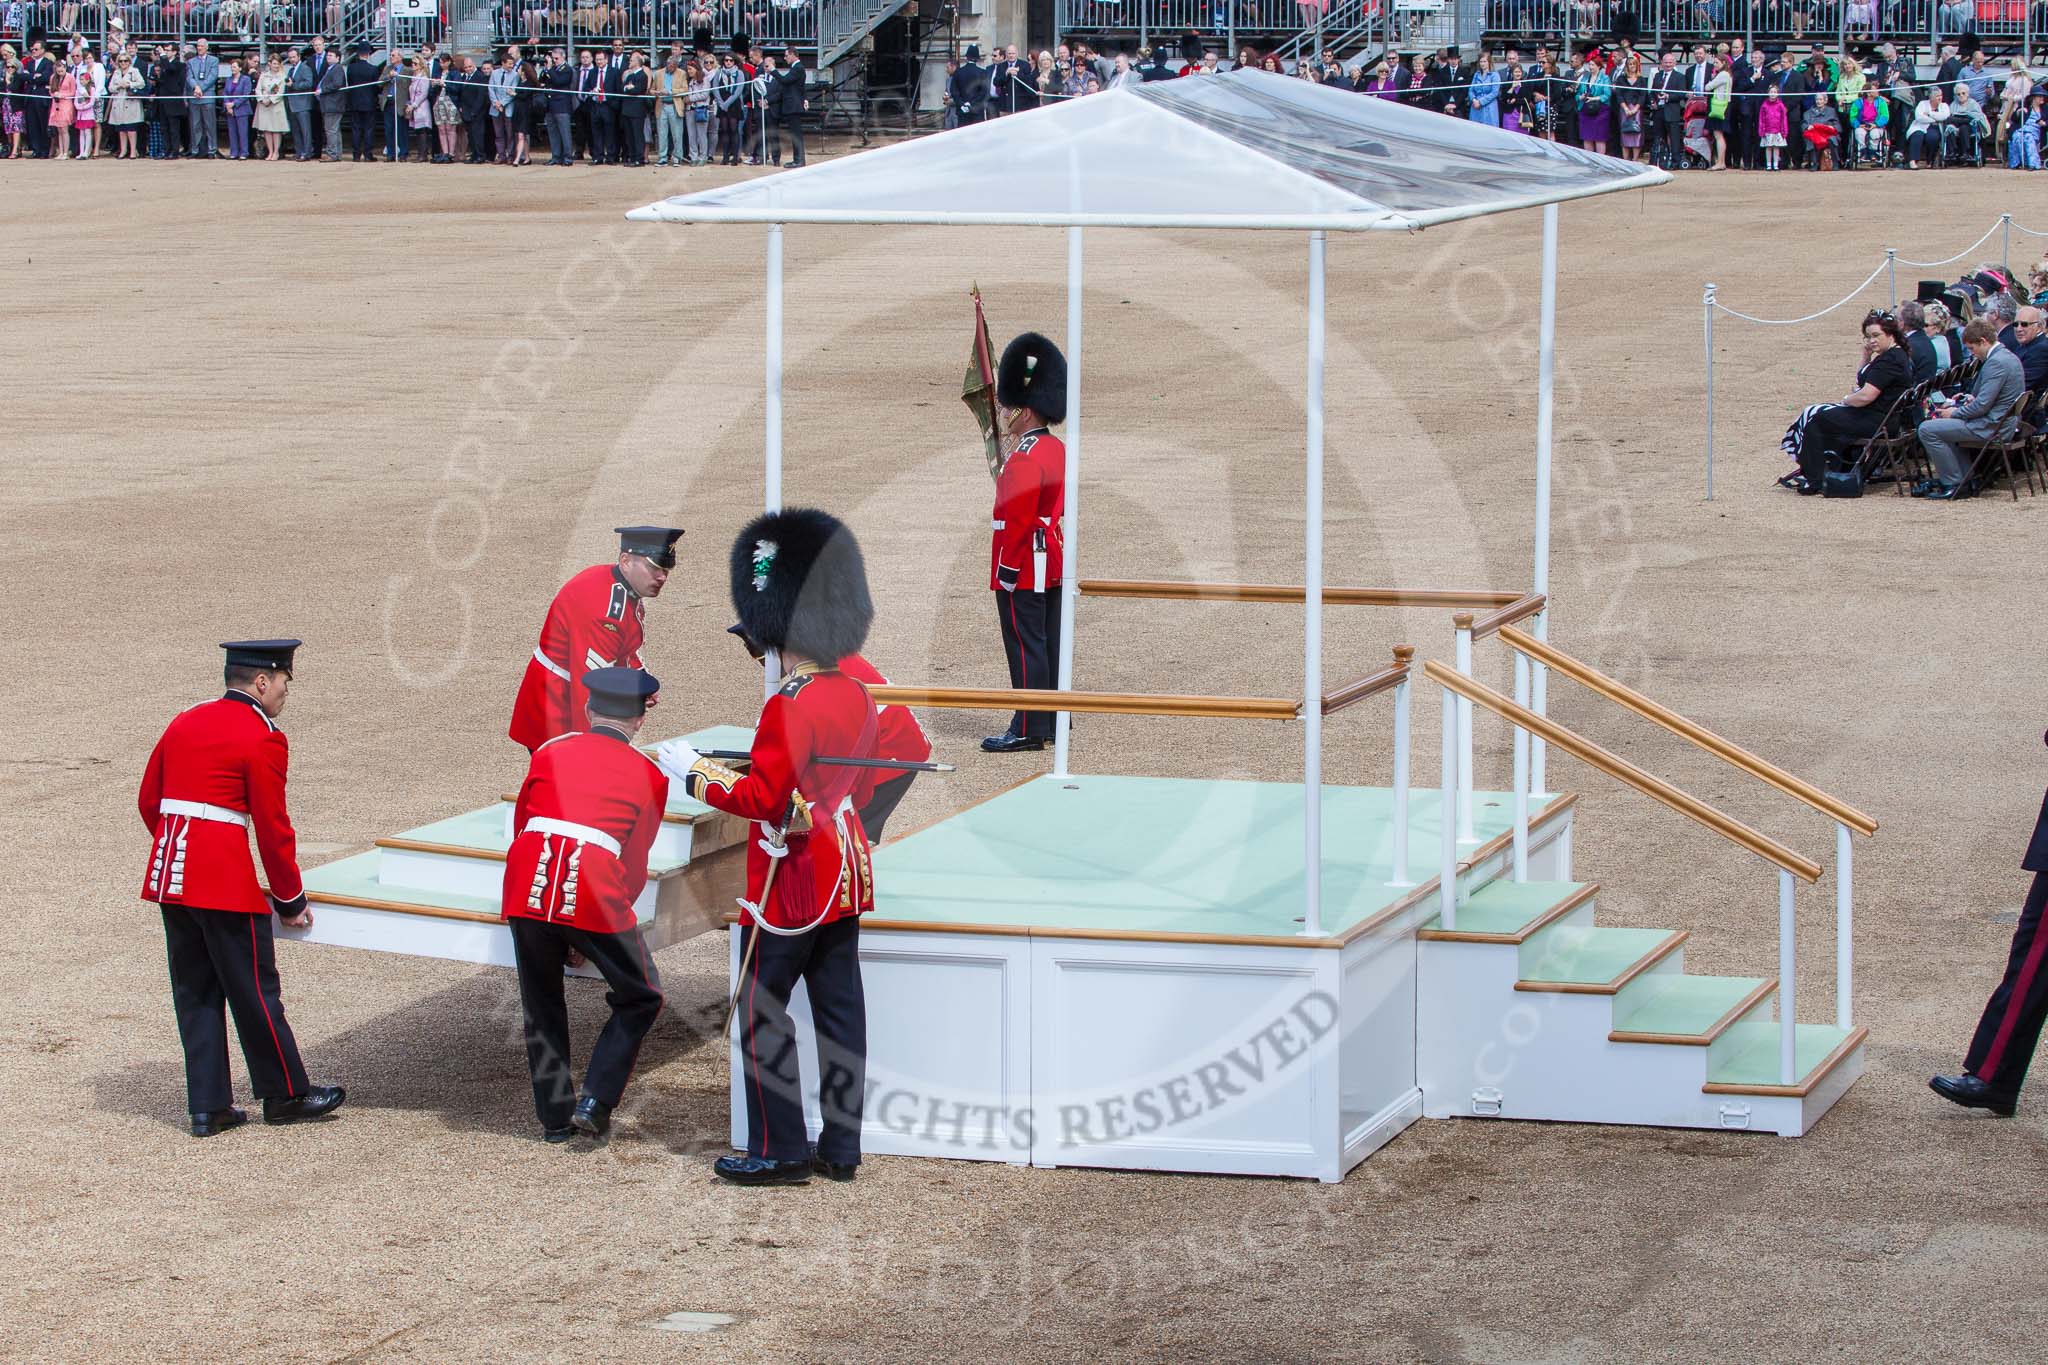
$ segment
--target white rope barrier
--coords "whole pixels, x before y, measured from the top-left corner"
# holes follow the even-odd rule
[[[2001,252],[2001,265],[2010,276],[2010,231],[2016,229],[2030,237],[2048,237],[2048,231],[2035,231],[2015,222],[2011,214],[2003,214],[1973,243],[1951,256],[1937,260],[1921,261],[1899,257],[1895,248],[1886,248],[1886,259],[1842,299],[1815,312],[1797,318],[1774,319],[1755,316],[1726,307],[1718,301],[1716,284],[1709,282],[1704,286],[1703,303],[1706,368],[1706,500],[1713,501],[1713,414],[1714,368],[1713,317],[1716,311],[1755,324],[1770,326],[1800,325],[1822,318],[1856,300],[1880,276],[1892,272],[1899,263],[1919,269],[1950,265],[1971,255],[1998,233],[2007,233]],[[1897,308],[1896,279],[1892,279],[1891,306]]]

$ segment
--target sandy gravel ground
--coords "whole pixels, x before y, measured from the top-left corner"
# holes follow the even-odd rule
[[[337,1123],[190,1141],[156,916],[133,898],[146,849],[132,797],[145,751],[172,712],[214,688],[218,638],[280,632],[308,640],[290,710],[294,807],[308,863],[491,799],[522,771],[503,722],[549,593],[628,520],[686,524],[683,572],[648,616],[663,731],[750,717],[757,676],[721,634],[724,544],[760,496],[760,233],[628,225],[621,212],[710,173],[0,164],[8,420],[0,430],[6,738],[0,758],[0,908],[17,971],[0,1004],[6,1354],[71,1359],[939,1358],[1802,1359],[2023,1358],[2044,1325],[2043,1106],[2001,1123],[1935,1101],[1925,1076],[1956,1065],[2025,889],[2017,863],[2043,781],[2042,502],[1801,501],[1771,487],[1789,412],[1849,386],[1857,313],[1794,329],[1721,327],[1718,501],[1702,501],[1701,281],[1740,310],[1791,317],[1833,300],[1883,254],[1948,255],[2007,209],[2048,228],[2007,174],[1704,177],[1563,212],[1555,640],[1879,816],[1885,828],[1859,851],[1859,1014],[1872,1029],[1870,1074],[1807,1139],[1525,1124],[1420,1123],[1337,1186],[874,1160],[857,1185],[760,1194],[718,1187],[707,1169],[727,1127],[724,1060],[710,1042],[724,959],[703,939],[663,955],[671,998],[608,1150],[576,1154],[534,1142],[510,973],[311,946],[281,952],[291,1014],[313,1071],[352,1090]],[[1064,238],[1055,232],[789,231],[789,493],[846,514],[865,540],[885,608],[869,653],[900,679],[999,684],[1003,672],[984,580],[988,480],[958,399],[967,285],[980,281],[997,331],[1064,328]],[[1084,549],[1091,574],[1299,580],[1304,246],[1295,237],[1098,234],[1091,239]],[[1529,574],[1538,216],[1331,247],[1330,577],[1335,583],[1523,587]],[[1775,971],[1773,879],[1755,861],[1563,759],[1558,782],[1586,792],[1577,852],[1609,923],[1687,927],[1695,971]],[[1078,681],[1104,688],[1281,693],[1299,684],[1297,617],[1284,609],[1094,604],[1083,613]],[[1100,771],[1288,777],[1296,732],[1224,723],[1104,720],[1084,728],[1076,759]],[[1831,856],[1825,822],[1560,683],[1554,714],[1812,854]],[[997,789],[1029,768],[973,752],[984,716],[929,717],[957,777],[920,785],[899,817],[906,829]],[[1366,672],[1398,641],[1448,654],[1444,614],[1355,610],[1329,622],[1331,672]],[[1331,780],[1387,780],[1387,713],[1361,706],[1330,727]],[[1820,1018],[1833,991],[1827,885],[1804,895],[1802,1000]],[[683,1310],[735,1315],[709,1337],[653,1328]],[[1489,770],[1505,777],[1505,744],[1482,726]],[[582,991],[575,1020],[587,1040],[600,1006]]]

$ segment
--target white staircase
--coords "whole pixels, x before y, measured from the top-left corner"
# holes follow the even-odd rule
[[[1865,1030],[1801,1024],[1796,1031],[1797,1059],[1794,1083],[1781,1083],[1776,980],[1687,974],[1684,930],[1605,927],[1595,924],[1596,884],[1501,880],[1468,891],[1457,907],[1457,929],[1445,931],[1437,918],[1419,932],[1417,1008],[1418,1077],[1427,1117],[1484,1117],[1765,1131],[1801,1136],[1863,1072]]]
[[[819,71],[828,71],[842,58],[852,51],[877,27],[903,9],[909,0],[822,0],[818,12]]]

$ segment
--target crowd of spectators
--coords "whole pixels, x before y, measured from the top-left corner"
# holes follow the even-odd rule
[[[949,64],[945,113],[947,125],[1003,116],[1125,85],[1253,67],[1633,160],[1652,161],[1669,169],[1838,169],[1999,164],[2041,170],[2048,131],[2048,90],[2040,89],[2019,56],[1994,66],[1972,35],[1942,46],[1932,81],[1922,80],[1891,43],[1875,47],[1866,60],[1823,42],[1751,53],[1741,36],[1646,53],[1627,40],[1608,45],[1506,47],[1467,59],[1456,49],[1345,65],[1325,59],[1294,61],[1246,47],[1229,59],[1191,35],[1178,49],[1165,45],[1105,56],[1080,41],[1030,55],[1010,45],[984,64],[976,48]]]
[[[615,37],[606,52],[583,47],[573,65],[562,47],[529,56],[515,43],[494,58],[442,52],[431,42],[378,63],[365,42],[346,60],[319,36],[304,45],[221,59],[207,40],[146,46],[125,38],[104,57],[80,36],[55,46],[32,40],[24,52],[0,43],[0,156],[43,158],[337,160],[529,164],[533,150],[545,147],[552,164],[646,165],[651,151],[657,165],[782,165],[786,138],[792,166],[804,164],[808,74],[794,47],[777,57],[741,36],[722,54],[676,42],[659,65]]]
[[[1917,298],[1894,311],[1873,309],[1862,321],[1862,352],[1852,389],[1836,401],[1808,406],[1792,421],[1779,445],[1799,466],[1777,482],[1805,495],[1860,493],[1866,476],[1898,477],[1900,470],[1923,472],[1911,485],[1912,496],[1947,501],[1971,496],[1999,477],[2028,479],[2030,488],[2043,470],[2042,406],[2048,402],[2048,261],[2042,261],[2024,281],[1988,262],[1955,283],[1921,282]]]

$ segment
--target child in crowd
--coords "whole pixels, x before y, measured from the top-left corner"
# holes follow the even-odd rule
[[[1814,106],[1806,111],[1804,118],[1803,136],[1812,148],[1809,170],[1832,169],[1832,151],[1842,132],[1839,118],[1826,93],[1818,92],[1813,96]]]
[[[1758,120],[1759,145],[1765,151],[1765,169],[1774,172],[1781,169],[1781,159],[1789,131],[1789,110],[1780,97],[1779,85],[1773,83],[1768,88],[1766,97],[1759,109]]]

